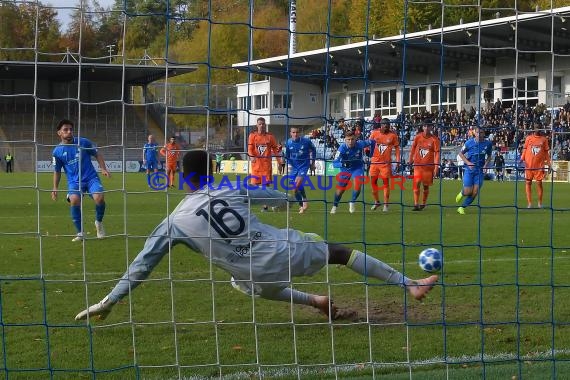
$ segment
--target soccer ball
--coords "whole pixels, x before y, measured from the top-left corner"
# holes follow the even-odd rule
[[[419,254],[419,259],[418,263],[422,270],[430,273],[439,271],[442,266],[442,255],[438,249],[434,248],[428,248],[424,250]]]

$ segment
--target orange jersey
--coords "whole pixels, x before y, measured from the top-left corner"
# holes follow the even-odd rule
[[[531,135],[526,138],[521,159],[525,162],[525,168],[530,169],[543,169],[546,163],[550,163],[549,152],[549,146],[548,139],[543,136]]]
[[[181,147],[176,143],[172,143],[174,144],[167,143],[160,151],[161,155],[166,157],[166,160],[167,164],[173,165],[179,160],[181,153],[181,151],[180,153]]]
[[[411,150],[409,161],[417,166],[432,165],[438,165],[439,163],[440,142],[437,136],[433,135],[425,137],[424,133],[418,133],[414,139]]]
[[[371,158],[371,163],[382,164],[390,164],[394,162],[399,162],[399,152],[400,154],[399,140],[398,136],[393,132],[389,132],[385,134],[380,130],[376,128],[371,134],[369,138],[375,141],[376,145],[373,154]],[[396,159],[393,161],[392,158],[392,152],[395,147],[396,149]]]
[[[276,141],[273,135],[269,133],[261,134],[254,132],[249,135],[248,142],[248,154],[251,159],[255,159],[252,163],[252,174],[264,175],[268,170],[271,174],[272,164],[272,156],[278,156],[278,150]]]

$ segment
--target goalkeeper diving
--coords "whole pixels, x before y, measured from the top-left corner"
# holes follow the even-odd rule
[[[342,264],[359,274],[378,279],[406,288],[412,298],[420,300],[431,290],[438,279],[437,275],[418,280],[411,279],[370,255],[340,245],[327,243],[316,234],[306,233],[292,229],[280,229],[261,222],[251,211],[250,204],[269,204],[276,207],[286,207],[288,202],[286,194],[270,189],[240,189],[236,186],[224,188],[213,184],[212,170],[207,152],[198,150],[186,153],[183,159],[183,170],[187,195],[169,216],[162,221],[148,237],[143,248],[113,289],[100,301],[77,314],[76,321],[95,317],[105,319],[116,303],[126,296],[146,279],[173,245],[182,244],[197,252],[231,275],[233,287],[245,293],[272,300],[290,302],[312,306],[335,320],[337,309],[328,296],[307,293],[290,288],[291,278],[298,276],[313,275],[328,264]]]

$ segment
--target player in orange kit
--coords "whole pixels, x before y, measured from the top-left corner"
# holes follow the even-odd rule
[[[370,173],[373,197],[375,202],[371,209],[375,210],[380,207],[379,196],[378,179],[380,178],[383,183],[383,200],[384,202],[383,211],[387,213],[390,194],[390,179],[393,175],[392,170],[392,163],[395,162],[398,168],[400,163],[400,148],[398,136],[390,130],[390,120],[385,118],[380,121],[380,127],[373,130],[369,138],[376,142],[375,148],[372,155],[370,165]],[[395,148],[395,160],[392,160],[392,152]]]
[[[258,117],[256,126],[258,130],[250,134],[248,140],[248,152],[251,162],[251,177],[250,184],[257,185],[267,184],[272,182],[272,158],[279,155],[277,142],[272,134],[267,132],[266,120],[262,117]],[[262,211],[267,211],[268,209],[267,205],[264,205]]]
[[[176,142],[176,137],[171,135],[169,142],[160,150],[160,154],[166,157],[166,173],[169,179],[169,186],[174,187],[175,178],[175,174],[177,169],[177,165],[180,157],[181,151],[180,153],[181,148]]]
[[[542,182],[545,175],[545,164],[551,166],[549,151],[549,146],[548,139],[544,136],[542,134],[539,123],[535,122],[534,127],[534,133],[526,138],[521,157],[521,161],[524,162],[525,168],[525,187],[527,202],[527,208],[532,208],[532,181],[536,180],[537,184],[538,202],[538,208],[542,208],[543,192],[543,187]]]
[[[414,171],[413,178],[413,188],[414,206],[413,211],[420,211],[425,208],[427,199],[429,194],[429,188],[433,183],[433,177],[437,175],[439,171],[440,147],[440,142],[438,137],[432,133],[433,127],[431,118],[423,121],[423,132],[416,135],[413,142],[410,154],[409,162],[413,167]],[[419,202],[420,187],[423,183],[423,196],[421,206]]]

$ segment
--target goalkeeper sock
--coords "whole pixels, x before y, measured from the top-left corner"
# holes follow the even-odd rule
[[[299,291],[289,288],[285,288],[276,293],[268,292],[264,292],[260,295],[264,298],[279,301],[284,301],[289,302],[292,300],[293,303],[298,304],[311,305],[310,295],[307,293]]]
[[[70,208],[71,216],[73,223],[76,228],[77,232],[80,233],[82,232],[81,223],[81,205],[73,206],[73,204]]]
[[[103,219],[105,211],[106,206],[105,202],[100,203],[102,204],[96,204],[95,208],[95,212],[96,220],[100,223]]]
[[[385,281],[391,284],[397,284],[402,286],[410,281],[408,278],[388,265],[377,259],[369,255],[367,255],[357,250],[353,250],[346,266],[350,268],[357,273]]]

